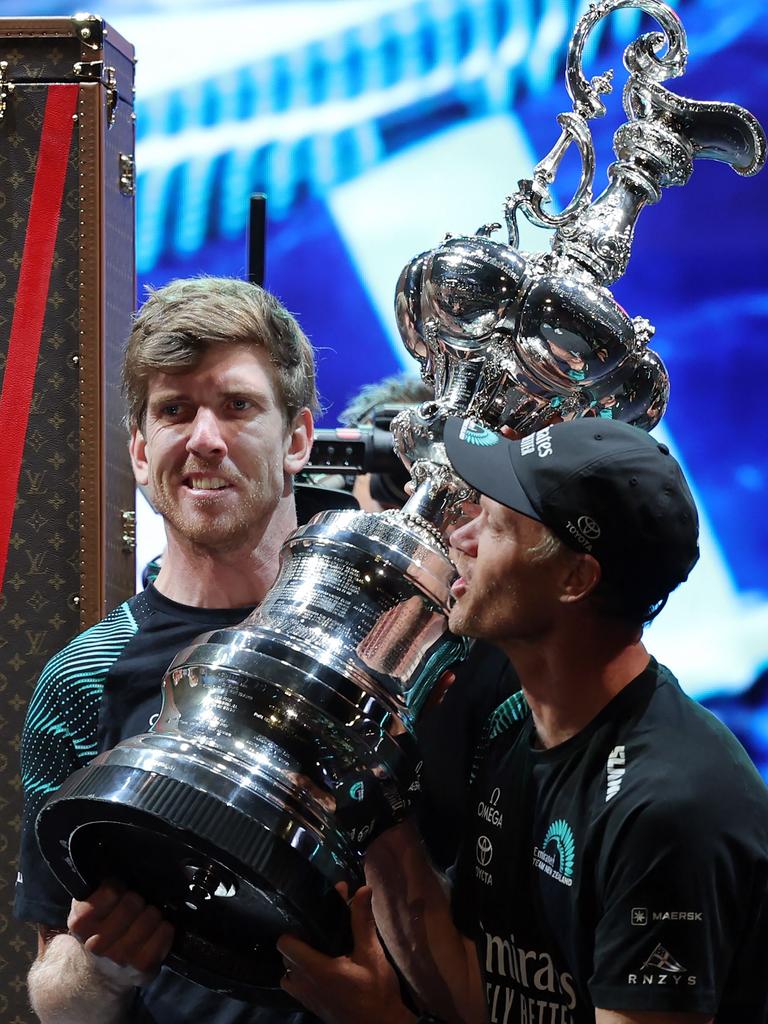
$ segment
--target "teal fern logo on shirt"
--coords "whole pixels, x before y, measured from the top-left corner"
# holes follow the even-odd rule
[[[569,887],[573,886],[573,878],[575,855],[575,841],[571,827],[565,819],[557,819],[552,822],[547,831],[541,847],[534,846],[533,855],[533,865],[545,874],[562,885]]]
[[[572,831],[568,823],[563,819],[557,819],[550,825],[545,837],[543,846],[544,850],[548,850],[550,844],[554,844],[558,855],[560,873],[567,877],[572,877],[575,855],[575,842]]]

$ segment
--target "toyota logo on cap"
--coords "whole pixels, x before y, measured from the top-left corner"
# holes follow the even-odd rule
[[[601,529],[595,520],[588,516],[581,516],[577,522],[578,528],[588,540],[595,540],[599,538],[601,534]]]

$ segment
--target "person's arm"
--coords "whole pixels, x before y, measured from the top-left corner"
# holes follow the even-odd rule
[[[133,995],[133,984],[120,985],[119,979],[109,979],[97,966],[95,957],[88,953],[79,941],[65,931],[52,933],[45,925],[38,928],[38,954],[30,969],[27,980],[30,1005],[42,1024],[81,1024],[86,1019],[97,1024],[120,1024],[127,1019],[127,1011]]]
[[[688,1013],[644,1012],[619,1012],[611,1010],[595,1009],[595,1024],[713,1024],[714,1018],[706,1014]]]
[[[420,1005],[436,1016],[452,1024],[478,1024],[486,1019],[486,1007],[483,983],[475,943],[460,932],[453,921],[447,880],[435,870],[429,860],[420,837],[412,823],[407,821],[381,835],[370,847],[365,862],[366,879],[373,892],[373,909],[377,925],[384,941]]]
[[[173,929],[156,908],[145,905],[141,897],[112,883],[104,883],[85,902],[73,901],[68,921],[68,931],[38,926],[38,954],[28,974],[28,987],[31,1005],[42,1024],[81,1024],[85,1019],[94,1024],[122,1024],[127,1021],[136,986],[147,983],[156,973],[170,950],[173,939]]]
[[[412,1024],[418,1019],[401,1001],[398,981],[377,937],[376,927],[410,987],[419,1008],[447,1024],[482,1024],[486,1019],[485,997],[474,943],[459,933],[452,921],[450,903],[445,883],[429,863],[414,825],[406,822],[383,833],[369,846],[365,866],[368,885],[357,892],[350,903],[354,947],[350,956],[330,958],[292,936],[282,936],[277,945],[288,970],[281,986],[328,1024]]]
[[[371,907],[371,889],[363,885],[349,902],[353,940],[353,948],[349,956],[329,957],[291,935],[282,935],[277,945],[287,969],[280,985],[284,990],[327,1024],[415,1024],[417,1018],[402,1002],[398,978],[387,958],[378,937]]]

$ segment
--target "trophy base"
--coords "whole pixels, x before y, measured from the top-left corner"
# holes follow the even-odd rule
[[[37,824],[38,839],[45,859],[62,884],[77,898],[84,899],[105,879],[116,878],[160,910],[176,929],[176,939],[167,966],[191,980],[232,997],[268,1005],[289,1007],[295,1004],[278,986],[285,969],[274,942],[288,931],[330,955],[342,955],[352,944],[347,905],[334,886],[343,879],[352,891],[363,881],[357,858],[324,849],[330,855],[314,862],[306,853],[307,830],[293,821],[287,809],[277,815],[274,798],[249,790],[247,811],[178,778],[122,764],[98,763],[76,772],[41,812]]]

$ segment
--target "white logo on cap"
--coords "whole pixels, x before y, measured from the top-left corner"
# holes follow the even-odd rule
[[[583,547],[589,552],[591,552],[593,548],[591,540],[586,536],[584,532],[570,521],[565,522],[565,527],[567,530],[577,541]],[[581,523],[581,518],[578,522]]]
[[[523,438],[520,444],[520,450],[521,456],[529,455],[535,451],[539,458],[544,458],[553,454],[550,432],[551,427],[549,426],[538,431]]]
[[[579,529],[588,540],[595,540],[599,538],[601,534],[601,529],[595,520],[588,516],[582,516],[577,520],[577,525]]]

